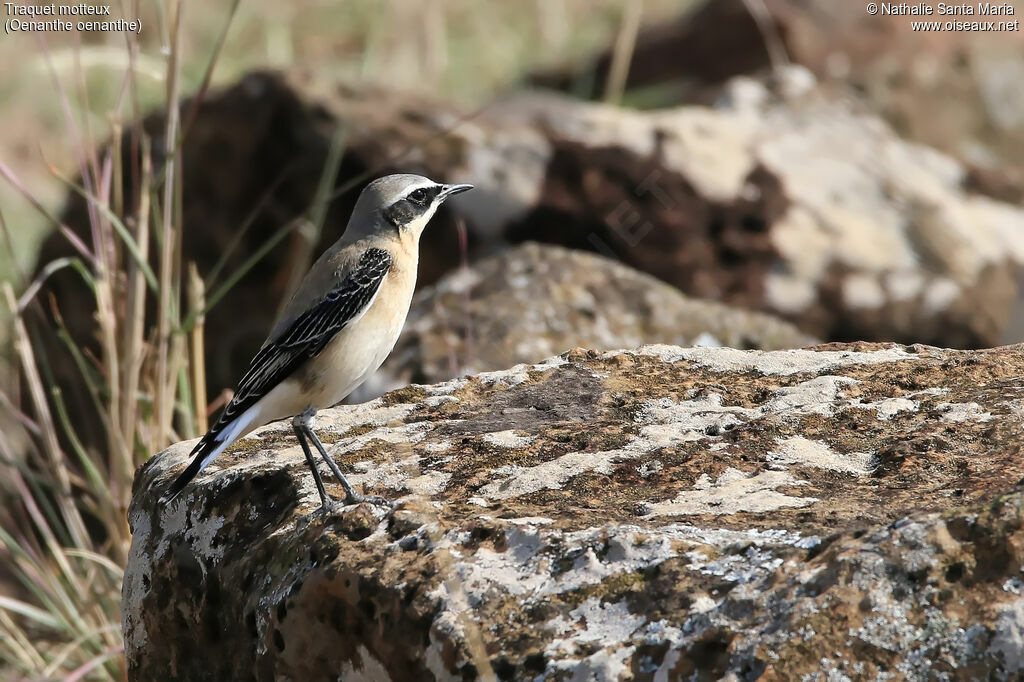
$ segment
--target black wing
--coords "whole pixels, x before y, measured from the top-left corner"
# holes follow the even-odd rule
[[[320,353],[330,340],[363,312],[376,295],[383,279],[393,262],[387,251],[371,247],[364,253],[356,267],[337,287],[329,292],[317,303],[300,316],[274,340],[263,347],[252,360],[249,369],[238,384],[235,395],[211,430],[211,436],[218,432],[296,370],[301,364]]]
[[[219,443],[217,436],[237,418],[281,382],[290,376],[305,362],[320,353],[330,340],[353,320],[358,318],[373,300],[392,263],[390,255],[382,249],[370,248],[361,257],[356,267],[339,285],[291,323],[278,337],[264,346],[253,359],[248,370],[239,383],[233,398],[224,409],[216,422],[193,450],[191,463],[172,485],[164,499],[169,502],[203,468],[206,455],[214,450]]]

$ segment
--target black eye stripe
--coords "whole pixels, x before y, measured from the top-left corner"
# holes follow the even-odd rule
[[[406,199],[415,204],[427,206],[434,201],[441,189],[439,186],[417,188],[413,190],[407,195]]]
[[[396,227],[401,227],[408,224],[428,211],[443,187],[437,186],[416,188],[410,191],[401,199],[381,211],[386,220]]]

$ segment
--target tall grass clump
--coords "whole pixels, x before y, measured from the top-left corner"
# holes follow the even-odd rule
[[[201,279],[182,257],[182,208],[181,145],[187,130],[189,110],[180,107],[183,0],[163,3],[159,38],[167,67],[163,77],[167,114],[157,156],[150,152],[158,145],[143,132],[137,68],[141,47],[134,36],[126,38],[124,71],[106,129],[98,132],[87,117],[75,114],[88,107],[79,58],[91,48],[78,45],[73,83],[65,83],[44,43],[43,50],[58,97],[75,162],[76,179],[51,168],[51,173],[88,206],[88,233],[82,238],[47,212],[10,167],[0,161],[0,176],[60,230],[74,247],[74,255],[47,264],[33,281],[20,283],[20,295],[9,280],[0,284],[0,297],[11,319],[10,380],[0,393],[0,465],[6,485],[0,519],[0,678],[14,675],[28,679],[126,679],[119,599],[123,572],[131,537],[126,521],[134,469],[151,454],[182,438],[193,436],[206,417],[202,322],[206,298]],[[75,363],[101,422],[103,448],[89,448],[76,436],[64,389],[52,382],[49,359],[41,349],[56,344]],[[62,324],[59,303],[45,296],[47,280],[59,273],[93,295],[98,353],[81,346]],[[227,11],[224,27],[210,57],[194,107],[208,84],[237,2]],[[9,226],[0,213],[0,225],[9,244]],[[122,155],[122,141],[131,151]]]

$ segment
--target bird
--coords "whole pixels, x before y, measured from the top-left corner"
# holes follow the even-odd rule
[[[174,500],[197,475],[233,442],[269,422],[291,417],[293,430],[313,475],[324,513],[336,505],[327,493],[310,446],[311,442],[344,488],[346,505],[364,502],[391,505],[384,497],[365,497],[356,492],[312,429],[312,421],[318,410],[337,404],[372,375],[392,351],[406,319],[416,283],[420,236],[440,205],[453,196],[474,188],[469,184],[441,184],[421,175],[397,174],[374,179],[362,190],[342,236],[319,257],[297,287],[216,422],[190,452],[191,461],[160,498],[164,504]]]

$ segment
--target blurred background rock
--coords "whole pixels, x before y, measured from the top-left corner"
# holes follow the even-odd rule
[[[787,62],[803,65],[814,73],[824,89],[841,94],[854,94],[891,124],[899,135],[950,153],[978,169],[1003,168],[1019,183],[1024,146],[1024,91],[1017,85],[1024,80],[1023,37],[1020,31],[976,33],[968,31],[914,32],[910,16],[869,15],[861,4],[817,0],[767,0],[750,3],[738,0],[698,3],[696,7],[665,21],[651,22],[640,31],[623,84],[625,104],[647,108],[699,102],[712,103],[717,99],[721,85],[735,75],[756,73]],[[533,72],[527,79],[533,84],[569,92],[583,98],[600,99],[609,86],[613,48],[609,46],[575,62]],[[1004,19],[1020,18],[1021,6],[1016,6],[1017,14]]]

